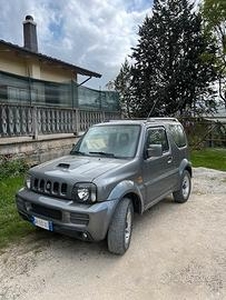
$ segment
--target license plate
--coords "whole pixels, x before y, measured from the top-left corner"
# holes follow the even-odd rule
[[[47,230],[52,231],[53,231],[53,223],[50,221],[44,220],[40,218],[33,216],[32,218],[32,222],[35,226],[40,227]]]

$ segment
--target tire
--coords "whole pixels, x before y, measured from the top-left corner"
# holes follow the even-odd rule
[[[132,233],[133,223],[134,210],[133,205],[130,199],[128,198],[124,198],[118,205],[112,219],[111,223],[109,227],[107,239],[108,246],[108,250],[113,253],[115,254],[122,255],[126,252],[129,247]]]
[[[191,178],[190,174],[186,169],[183,173],[181,180],[180,187],[180,189],[179,190],[174,192],[173,194],[174,198],[174,201],[178,203],[183,203],[187,201],[189,197],[191,190]]]

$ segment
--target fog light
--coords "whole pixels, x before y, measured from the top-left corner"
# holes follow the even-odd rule
[[[87,239],[88,238],[88,234],[84,232],[82,234],[83,239]]]

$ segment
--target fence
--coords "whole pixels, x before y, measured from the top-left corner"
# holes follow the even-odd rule
[[[104,91],[91,89],[83,86],[79,86],[76,82],[72,81],[61,83],[39,80],[27,77],[20,76],[0,71],[0,102],[5,103],[10,103],[25,104],[43,106],[52,106],[72,108],[79,108],[96,110],[115,111],[119,111],[119,97],[117,92],[111,91]]]
[[[119,105],[119,100],[118,93],[110,91],[100,91],[80,86],[73,81],[65,83],[59,83],[46,81],[15,75],[0,71],[0,138],[8,137],[27,136],[31,136],[36,139],[38,135],[61,133],[78,133],[87,129],[91,125],[109,119],[120,118]]]
[[[183,124],[188,137],[190,147],[194,149],[209,147],[226,147],[226,117],[208,117],[206,118],[194,118],[184,119],[180,120]]]

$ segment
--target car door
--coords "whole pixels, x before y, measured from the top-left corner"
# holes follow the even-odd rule
[[[146,194],[145,206],[147,206],[152,202],[154,202],[171,190],[173,183],[171,176],[173,169],[173,159],[166,132],[165,128],[161,126],[158,127],[148,128],[146,134],[146,138],[144,148],[143,178]],[[155,145],[157,144],[162,146],[162,155],[157,157],[149,157],[146,155],[148,147],[149,149],[151,145]]]

